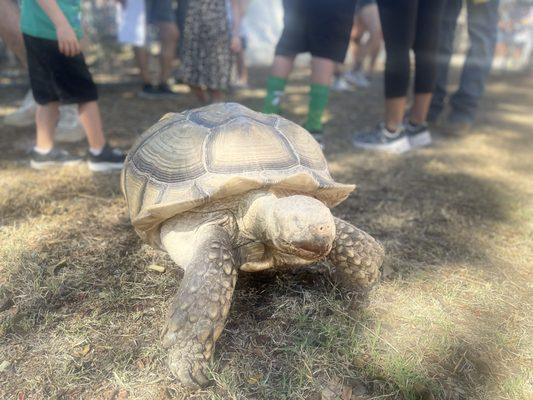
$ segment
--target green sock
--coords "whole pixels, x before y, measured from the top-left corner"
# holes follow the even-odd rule
[[[318,84],[311,84],[310,91],[309,109],[308,114],[307,120],[305,124],[305,128],[309,131],[315,132],[322,131],[322,121],[321,121],[323,113],[328,102],[329,86]]]
[[[287,79],[282,78],[274,76],[269,76],[267,82],[267,95],[266,95],[262,112],[265,113],[270,114],[274,113],[279,114],[280,108],[280,103],[282,95],[283,95]]]

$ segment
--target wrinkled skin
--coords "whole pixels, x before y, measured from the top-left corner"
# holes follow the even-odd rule
[[[173,260],[184,268],[185,273],[176,297],[170,308],[167,322],[162,335],[163,345],[169,349],[169,366],[173,374],[185,387],[196,388],[207,385],[209,381],[207,369],[217,340],[222,332],[230,308],[238,270],[253,271],[271,268],[306,265],[325,259],[335,266],[336,277],[341,285],[350,290],[364,293],[378,281],[384,252],[382,246],[369,235],[343,220],[333,217],[329,209],[317,199],[301,195],[282,197],[269,193],[260,193],[243,200],[243,206],[234,212],[192,213],[169,220],[161,227],[161,242]]]

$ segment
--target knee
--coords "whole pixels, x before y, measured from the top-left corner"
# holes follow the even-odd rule
[[[174,43],[178,41],[179,36],[179,32],[175,23],[165,23],[160,25],[160,38],[161,42],[166,43]]]

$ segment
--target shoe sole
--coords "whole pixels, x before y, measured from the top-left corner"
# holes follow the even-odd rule
[[[407,137],[401,139],[391,143],[378,145],[368,144],[361,143],[354,140],[352,140],[352,144],[357,148],[368,150],[383,151],[388,153],[397,154],[401,154],[411,150],[411,146]]]
[[[123,167],[123,163],[100,162],[97,163],[89,161],[88,164],[89,169],[93,172],[107,172],[118,171],[122,169]]]
[[[40,170],[44,170],[53,168],[62,167],[68,167],[80,165],[82,162],[82,160],[76,160],[65,162],[49,161],[41,162],[33,160],[30,160],[30,165],[32,169]]]
[[[432,143],[432,140],[431,135],[429,131],[425,131],[415,135],[409,135],[409,143],[412,148],[418,148],[428,146]]]

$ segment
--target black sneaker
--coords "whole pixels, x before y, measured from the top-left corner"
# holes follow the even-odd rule
[[[396,132],[392,133],[388,131],[383,123],[379,123],[373,130],[365,132],[359,132],[354,134],[352,140],[353,145],[358,148],[382,151],[393,153],[403,153],[410,150],[410,146],[409,141],[403,129],[399,128]]]
[[[157,98],[158,89],[157,87],[150,84],[144,84],[141,91],[138,92],[138,96],[142,98],[149,99],[153,99]]]
[[[88,155],[88,165],[90,170],[94,172],[106,172],[111,171],[118,170],[122,169],[124,161],[126,157],[125,153],[119,149],[110,147],[107,143],[103,149],[101,153],[97,156],[93,155],[89,150]]]
[[[82,158],[80,157],[69,154],[67,151],[60,149],[56,148],[52,148],[49,152],[45,154],[41,154],[32,149],[30,153],[31,158],[30,163],[31,168],[41,170],[55,167],[70,166],[78,165],[82,162]]]
[[[408,139],[410,144],[411,148],[415,148],[424,147],[430,145],[432,141],[431,134],[428,127],[427,123],[419,124],[414,125],[408,121],[404,125],[404,132]]]
[[[173,91],[168,84],[164,83],[160,83],[157,88],[157,92],[156,96],[160,98],[174,98],[179,95],[179,94]]]

